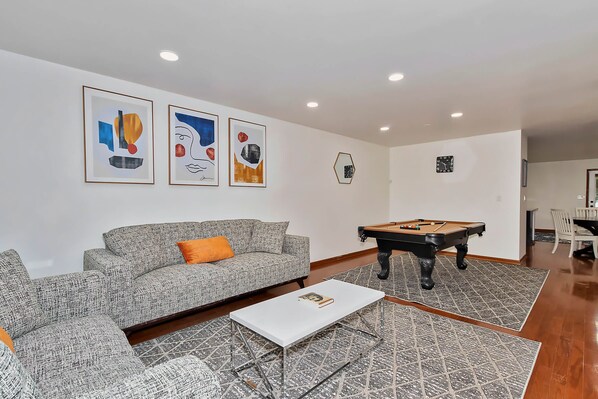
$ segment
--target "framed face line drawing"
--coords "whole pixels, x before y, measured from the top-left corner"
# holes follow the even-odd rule
[[[217,115],[181,107],[169,105],[169,184],[177,185],[219,186],[219,119]]]

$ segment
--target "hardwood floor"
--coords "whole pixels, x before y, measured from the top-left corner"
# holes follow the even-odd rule
[[[541,342],[542,346],[525,397],[529,399],[563,398],[580,399],[598,398],[598,260],[568,259],[568,244],[560,244],[556,253],[550,254],[553,244],[538,242],[528,250],[528,256],[523,266],[547,269],[551,271],[544,287],[522,331],[518,333],[506,329],[392,298],[387,299],[448,317]],[[298,285],[294,283],[272,289],[186,317],[134,333],[129,338],[131,345],[214,318],[225,315],[234,310],[298,289]],[[305,285],[312,285],[333,274],[376,261],[376,254],[367,254],[349,260],[326,262],[313,269]]]

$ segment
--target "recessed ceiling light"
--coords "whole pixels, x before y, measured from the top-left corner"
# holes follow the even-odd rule
[[[389,131],[390,127],[388,126],[384,126],[380,128],[380,131],[384,132]]]
[[[463,113],[461,112],[454,112],[456,113],[452,113],[451,116],[453,118],[459,118],[463,116]]]
[[[307,103],[307,107],[312,108],[316,108],[320,105],[316,102],[312,101]]]
[[[424,124],[425,127],[428,127],[432,125],[429,123]]]
[[[401,73],[394,73],[390,75],[389,74],[388,80],[389,80],[393,82],[399,81],[403,79],[404,77],[405,76]]]
[[[166,50],[160,52],[160,57],[165,60],[173,62],[178,60],[179,58],[179,56],[175,53],[171,51]]]

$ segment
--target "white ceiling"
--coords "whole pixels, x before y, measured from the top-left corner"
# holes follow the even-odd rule
[[[533,136],[554,136],[556,126],[567,135],[568,126],[594,126],[598,118],[598,0],[557,1],[553,0],[300,0],[168,0],[106,0],[96,1],[66,0],[5,0],[0,8],[0,48],[59,63],[385,145],[393,146],[518,129],[528,129]],[[180,62],[168,64],[157,56],[162,49],[172,49],[180,55]],[[397,84],[387,81],[388,74],[398,71],[405,73],[405,79]],[[310,99],[321,103],[318,109],[308,109],[305,105]],[[450,119],[450,112],[464,111],[463,119]],[[383,124],[392,127],[387,134],[378,132]]]

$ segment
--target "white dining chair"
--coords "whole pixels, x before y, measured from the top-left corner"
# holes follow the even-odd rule
[[[584,207],[586,208],[580,207],[579,207],[575,209],[576,215],[576,216],[581,217],[598,217],[598,208]],[[575,225],[576,231],[579,233],[586,234],[590,234],[592,233],[588,230],[582,227]]]
[[[576,216],[585,217],[598,217],[598,208],[592,207],[587,207],[585,208],[576,208]]]
[[[555,244],[552,251],[553,255],[556,252],[560,239],[570,240],[571,244],[570,246],[569,257],[572,257],[573,251],[579,248],[579,243],[583,241],[591,241],[593,245],[594,254],[598,254],[598,236],[594,236],[590,234],[584,234],[576,231],[573,221],[568,211],[560,209],[551,209],[551,212],[555,228]]]

